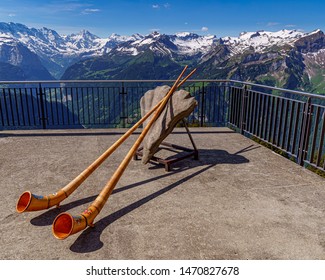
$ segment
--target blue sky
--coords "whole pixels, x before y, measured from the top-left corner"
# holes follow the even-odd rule
[[[213,34],[219,37],[226,36],[236,36],[243,31],[254,31],[259,30],[276,31],[282,29],[295,29],[309,32],[319,28],[325,32],[325,1],[317,1],[313,0],[305,1],[277,1],[234,0],[230,1],[221,0],[193,1],[154,0],[150,1],[140,0],[121,0],[117,1],[103,0],[96,1],[88,0],[32,0],[1,0],[0,7],[0,21],[21,23],[31,27],[40,28],[44,26],[55,30],[62,34],[70,34],[85,29],[101,37],[106,37],[113,33],[128,35],[139,33],[145,35],[155,30],[167,34],[186,31],[202,34]]]

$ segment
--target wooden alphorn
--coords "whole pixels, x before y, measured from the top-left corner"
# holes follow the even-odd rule
[[[25,191],[19,198],[16,205],[16,211],[19,213],[31,211],[35,211],[47,209],[55,206],[59,207],[60,203],[74,192],[95,170],[117,149],[138,127],[152,115],[162,103],[163,99],[146,114],[124,134],[111,146],[99,157],[73,180],[64,187],[55,193],[46,196],[42,196],[33,194],[29,191]],[[196,71],[194,69],[186,78],[177,85],[177,88],[184,84],[189,77]]]
[[[76,233],[84,229],[88,226],[93,227],[93,222],[96,217],[102,209],[116,185],[126,168],[130,161],[133,157],[140,145],[146,135],[151,127],[165,107],[169,99],[173,93],[175,91],[180,80],[187,68],[186,66],[174,84],[165,97],[158,105],[159,105],[154,115],[149,122],[144,128],[142,132],[121,163],[110,179],[95,200],[83,213],[78,216],[73,216],[67,212],[59,214],[55,219],[52,226],[52,232],[55,237],[59,239],[64,239],[71,235]],[[195,68],[182,82],[182,83],[186,81],[196,70]]]

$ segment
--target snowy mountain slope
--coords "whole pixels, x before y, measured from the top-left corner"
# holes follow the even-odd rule
[[[116,77],[123,78],[132,78],[135,73],[137,78],[141,78],[140,74],[145,75],[152,73],[154,77],[168,77],[159,71],[176,71],[182,65],[186,64],[198,66],[202,69],[202,74],[210,78],[217,77],[257,80],[260,78],[264,81],[269,70],[277,77],[290,76],[288,68],[295,68],[291,77],[297,77],[305,74],[311,82],[317,75],[317,81],[321,79],[325,73],[322,69],[325,62],[325,37],[322,31],[318,30],[308,33],[292,30],[282,30],[275,32],[262,31],[252,32],[243,32],[237,37],[228,37],[218,38],[214,35],[203,36],[188,32],[180,32],[172,35],[162,34],[155,32],[147,35],[135,34],[131,36],[121,36],[114,33],[106,38],[101,38],[85,30],[76,34],[60,35],[56,31],[44,27],[40,29],[30,28],[20,23],[0,23],[0,62],[23,68],[23,75],[26,79],[50,77],[47,70],[57,79],[64,77],[73,78],[90,77],[95,78],[100,77],[104,79]],[[305,78],[289,78],[302,82]],[[42,69],[42,73],[36,72],[34,67]],[[151,71],[146,71],[146,67],[150,67]],[[63,75],[64,71],[70,75]],[[150,66],[158,66],[151,69]],[[74,66],[75,62],[78,67]],[[84,73],[88,73],[85,77]]]
[[[154,32],[146,36],[143,36],[138,39],[127,43],[123,43],[118,47],[117,51],[135,56],[144,51],[148,48],[153,51],[160,54],[165,55],[182,55],[191,56],[199,54],[203,54],[209,50],[214,43],[218,41],[215,35],[204,36],[200,36],[196,34],[187,32],[176,33],[175,35],[171,35],[161,34],[157,32]]]
[[[200,36],[196,34],[187,32],[183,32],[181,33],[176,33],[176,35],[172,36],[171,35],[171,40],[178,48],[179,55],[180,54],[191,55],[199,53],[205,53],[211,46],[217,42],[218,42],[218,40],[215,35],[201,36]]]
[[[120,36],[115,34],[105,39],[100,38],[85,30],[78,33],[65,36],[61,36],[55,31],[44,27],[40,29],[30,28],[24,25],[17,23],[0,23],[0,45],[4,44],[11,45],[15,44],[19,42],[29,49],[29,50],[38,55],[42,62],[55,77],[59,78],[67,67],[72,63],[86,57],[99,56],[109,52],[113,48],[120,43],[125,41],[138,39],[140,35],[136,36]]]
[[[3,66],[1,69],[0,76],[3,81],[7,76],[10,80],[14,80],[18,78],[24,77],[25,80],[44,79],[50,80],[54,78],[44,66],[38,56],[22,43],[16,40],[13,40],[7,36],[0,36],[0,62],[16,67],[17,71],[17,75],[16,76],[12,70],[13,77],[11,79]]]
[[[131,40],[127,42],[122,42],[113,50],[115,53],[136,56],[144,52],[149,49],[158,55],[168,55],[176,61],[182,60],[181,58],[191,59],[198,63],[205,61],[216,54],[215,49],[220,50],[219,46],[223,46],[227,48],[229,56],[240,54],[246,51],[264,52],[274,47],[284,47],[283,52],[285,52],[287,48],[294,47],[296,43],[301,39],[307,38],[313,34],[317,34],[319,30],[308,33],[304,33],[296,30],[282,30],[275,32],[262,31],[252,32],[243,32],[237,37],[228,37],[218,38],[213,35],[202,36],[192,33],[187,32],[177,33],[174,35],[168,35],[155,32],[135,40]]]
[[[145,36],[139,34],[135,34],[131,36],[121,36],[114,33],[107,38],[103,39],[85,30],[83,30],[77,34],[65,35],[60,35],[55,31],[44,27],[40,29],[30,28],[22,24],[16,23],[0,23],[0,44],[4,41],[15,40],[21,42],[31,50],[43,58],[47,57],[54,58],[59,55],[63,57],[74,57],[97,56],[107,53],[112,49],[129,41],[129,45],[120,46],[119,51],[129,53],[136,55],[144,47],[150,45],[154,45],[150,48],[167,53],[173,52],[182,55],[194,55],[198,53],[204,54],[209,51],[211,47],[216,44],[223,44],[229,46],[235,54],[253,46],[256,51],[260,51],[275,44],[279,46],[288,44],[293,45],[295,41],[301,38],[318,32],[318,30],[310,33],[305,33],[293,30],[282,30],[275,32],[262,31],[252,32],[243,32],[237,37],[224,37],[219,39],[214,35],[201,36],[190,32],[180,32],[173,35],[162,34],[155,32]]]
[[[243,32],[237,37],[222,37],[222,43],[230,47],[233,53],[237,54],[246,50],[252,48],[257,52],[263,51],[268,48],[275,45],[280,46],[288,45],[293,46],[296,41],[301,38],[308,35],[308,33],[304,33],[299,31],[291,30],[279,30],[281,31],[273,32],[262,31],[252,32]]]
[[[318,92],[325,89],[323,64],[325,63],[325,34],[319,30],[308,33],[303,33],[298,31],[283,30],[276,32],[268,32],[264,31],[243,33],[236,37],[227,37],[218,39],[214,36],[201,36],[189,33],[170,35],[161,34],[156,32],[135,40],[122,43],[100,58],[90,58],[69,67],[63,76],[64,79],[164,79],[173,78],[174,73],[178,71],[180,66],[187,64],[198,68],[196,78],[227,79],[245,80],[274,86]]]

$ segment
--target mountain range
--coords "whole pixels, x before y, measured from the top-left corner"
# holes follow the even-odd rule
[[[225,37],[219,38],[214,35],[203,36],[188,32],[183,32],[170,35],[154,32],[147,35],[135,34],[131,36],[122,36],[115,34],[103,39],[85,30],[77,34],[65,35],[60,35],[55,31],[44,27],[40,29],[30,28],[20,23],[0,23],[0,80],[32,80],[73,79],[174,79],[178,74],[185,64],[199,69],[195,78],[214,79],[231,79],[255,82],[275,86],[321,93],[325,92],[325,35],[320,29],[308,33],[294,30],[243,32],[237,37]]]

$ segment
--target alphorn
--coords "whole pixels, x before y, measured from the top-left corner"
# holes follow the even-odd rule
[[[164,99],[163,99],[156,105],[135,124],[124,134],[98,158],[81,173],[74,179],[64,187],[55,193],[46,196],[42,196],[33,194],[29,191],[25,191],[19,198],[16,205],[16,211],[19,213],[33,211],[37,211],[47,209],[55,206],[59,207],[60,203],[74,192],[95,170],[117,149],[137,128],[153,114],[162,103]],[[177,89],[184,84],[188,78],[194,74],[195,70],[193,70],[186,78],[177,85]]]
[[[143,130],[139,137],[129,151],[121,163],[92,204],[81,214],[77,216],[73,216],[66,212],[59,214],[55,219],[52,226],[52,232],[54,236],[58,239],[64,239],[71,235],[83,230],[89,226],[92,227],[94,226],[93,222],[96,217],[100,212],[108,199],[113,190],[126,168],[132,158],[139,147],[144,138],[153,124],[159,116],[165,107],[169,99],[173,93],[175,91],[180,80],[187,68],[186,66],[172,87],[164,98],[155,112],[155,113]],[[195,69],[190,73],[193,74],[196,69]],[[188,77],[184,78],[184,83],[187,78]]]

